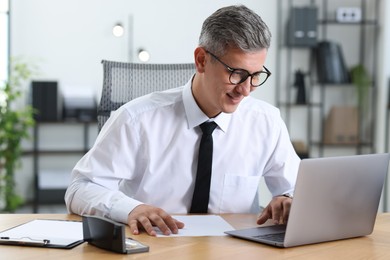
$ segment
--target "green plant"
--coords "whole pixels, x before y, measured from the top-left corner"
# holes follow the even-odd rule
[[[0,86],[0,198],[4,203],[2,210],[12,212],[23,203],[22,199],[15,191],[15,178],[14,180],[15,169],[20,166],[20,158],[22,154],[21,143],[22,139],[29,137],[29,129],[35,124],[33,117],[34,110],[30,105],[17,105],[22,96],[22,86],[24,82],[32,76],[33,69],[19,60],[12,60],[9,79]]]
[[[352,82],[355,86],[356,89],[357,99],[358,106],[362,113],[366,111],[368,104],[367,105],[368,99],[369,89],[371,85],[371,80],[369,75],[364,66],[360,64],[358,64],[351,69],[351,78]]]

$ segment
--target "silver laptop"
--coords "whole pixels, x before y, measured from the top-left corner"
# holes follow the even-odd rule
[[[289,247],[363,236],[371,234],[374,226],[384,182],[388,169],[390,154],[370,154],[364,155],[308,159],[301,160],[293,200],[287,225],[262,226],[225,232],[230,235],[236,237],[280,247]]]

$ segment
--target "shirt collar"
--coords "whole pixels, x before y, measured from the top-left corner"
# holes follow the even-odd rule
[[[211,120],[217,123],[217,124],[222,131],[226,132],[228,128],[231,118],[231,114],[224,113],[220,113],[217,117],[211,119],[200,109],[195,100],[192,93],[192,79],[187,82],[188,83],[184,86],[183,93],[183,101],[185,109],[187,119],[188,129],[193,128],[197,126],[206,121]]]

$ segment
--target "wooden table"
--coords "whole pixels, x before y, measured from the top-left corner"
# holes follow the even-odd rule
[[[273,247],[226,236],[218,237],[181,237],[161,238],[151,237],[143,233],[134,238],[150,246],[150,252],[131,255],[125,255],[109,252],[85,243],[69,250],[0,245],[0,259],[42,259],[46,260],[53,259],[57,260],[64,259],[70,259],[74,260],[81,259],[157,259],[161,260],[170,259],[233,259],[237,260],[260,259],[390,259],[390,212],[378,215],[373,235],[351,239],[283,249]],[[61,214],[0,214],[0,231],[34,219],[59,219],[80,220],[80,216]],[[236,228],[245,228],[255,226],[256,215],[234,214],[221,215],[227,221]]]

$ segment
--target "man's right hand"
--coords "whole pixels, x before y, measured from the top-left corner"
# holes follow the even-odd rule
[[[177,234],[179,229],[184,228],[184,223],[181,222],[175,219],[163,210],[146,204],[141,204],[135,208],[129,213],[128,218],[128,224],[130,228],[131,233],[135,235],[139,234],[139,228],[143,228],[148,234],[152,236],[156,236],[156,232],[154,226],[158,227],[164,235]]]
[[[287,224],[288,219],[292,201],[292,198],[283,196],[275,196],[263,211],[260,215],[257,220],[257,224],[261,225],[261,224],[265,223],[268,219],[272,219],[275,225],[276,224]]]

